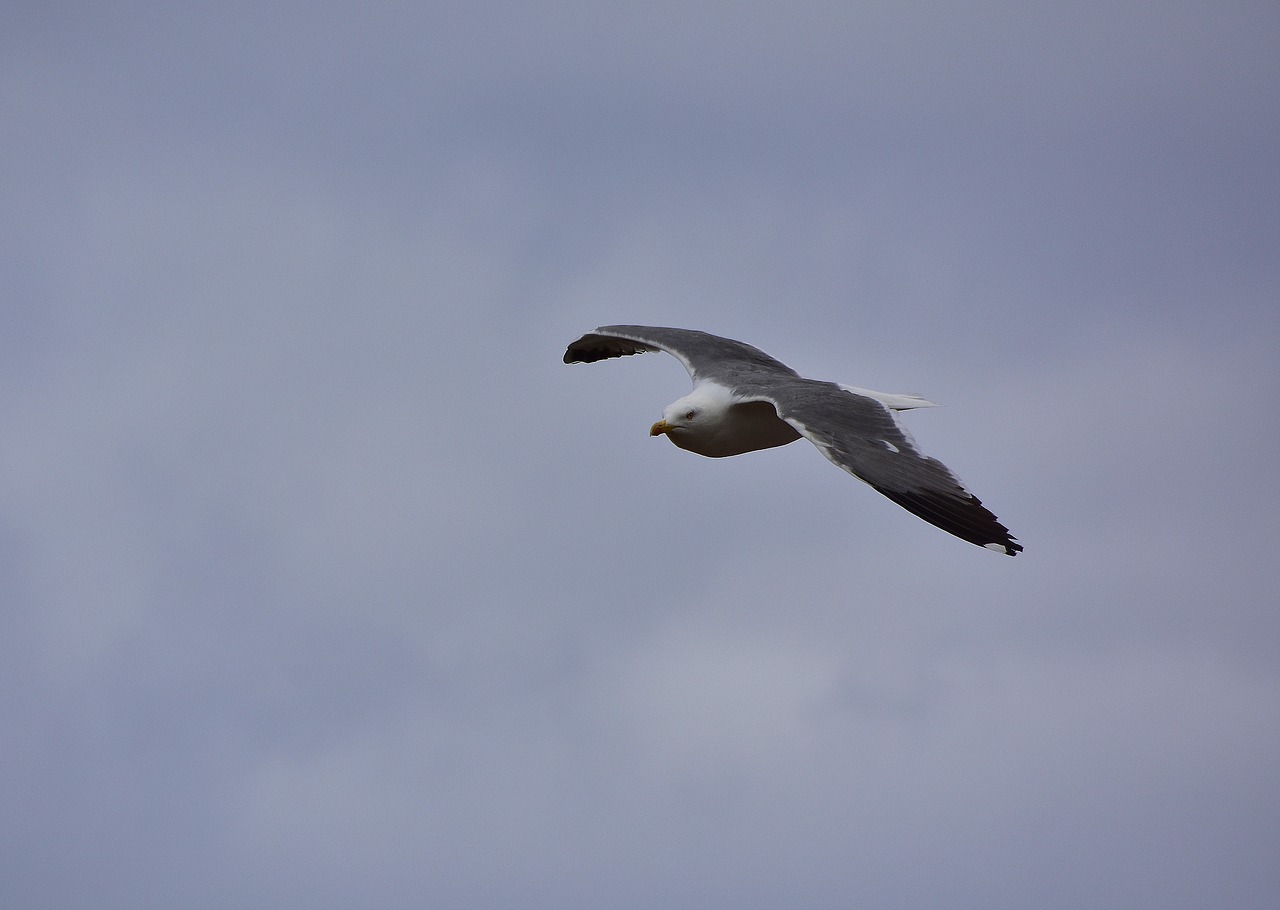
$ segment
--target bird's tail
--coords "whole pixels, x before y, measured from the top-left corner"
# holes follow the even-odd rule
[[[940,406],[916,394],[896,393],[886,393],[852,386],[840,385],[841,388],[852,393],[872,398],[882,403],[892,410],[898,411]]]

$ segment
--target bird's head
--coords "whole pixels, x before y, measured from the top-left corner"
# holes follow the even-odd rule
[[[662,419],[652,425],[650,429],[650,436],[667,435],[673,442],[690,433],[696,433],[699,427],[699,419],[703,413],[702,407],[686,398],[673,403],[664,410]]]
[[[728,391],[712,384],[707,383],[701,385],[685,397],[673,402],[664,409],[662,418],[650,428],[650,436],[665,435],[678,447],[706,455],[708,447],[714,447],[718,434],[722,431],[725,418],[731,403]]]

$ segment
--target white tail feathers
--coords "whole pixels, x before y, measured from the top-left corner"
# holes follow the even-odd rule
[[[840,384],[840,388],[852,393],[872,398],[879,401],[892,410],[898,411],[940,406],[918,395],[899,393],[887,393]]]

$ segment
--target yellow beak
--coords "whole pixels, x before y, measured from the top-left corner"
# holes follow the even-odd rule
[[[667,433],[672,427],[664,420],[660,420],[652,425],[650,432],[650,436],[657,436]]]

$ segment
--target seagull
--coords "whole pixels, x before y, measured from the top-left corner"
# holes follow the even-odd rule
[[[692,378],[693,391],[664,408],[662,418],[651,426],[650,436],[665,435],[675,446],[710,458],[726,457],[783,445],[806,437],[829,460],[915,515],[961,539],[1013,557],[1023,549],[1006,527],[939,461],[920,452],[910,434],[897,422],[896,412],[937,405],[916,395],[884,393],[800,376],[796,371],[749,344],[696,330],[664,327],[613,325],[598,328],[569,344],[564,356],[564,363],[588,363],[646,352],[665,351],[681,362]]]

